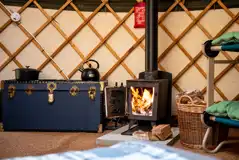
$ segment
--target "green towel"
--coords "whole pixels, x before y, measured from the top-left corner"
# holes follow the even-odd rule
[[[231,101],[228,106],[227,111],[229,117],[234,120],[239,120],[239,101]]]
[[[231,44],[239,44],[239,32],[229,32],[224,34],[212,41],[212,45],[216,45]]]
[[[215,116],[226,117],[228,116],[227,112],[228,104],[230,104],[230,101],[223,101],[212,105],[206,109],[206,112],[210,114]]]

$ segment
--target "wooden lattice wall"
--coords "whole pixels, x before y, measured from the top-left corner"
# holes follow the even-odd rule
[[[20,23],[17,27],[28,37],[16,51],[12,52],[0,41],[0,47],[8,56],[7,60],[0,65],[0,73],[9,63],[14,62],[18,67],[22,68],[24,66],[15,58],[32,42],[41,52],[46,57],[45,61],[36,69],[43,70],[50,62],[64,79],[71,79],[78,71],[78,69],[84,60],[91,58],[103,46],[105,46],[117,61],[114,65],[101,76],[102,81],[106,79],[120,66],[122,66],[134,80],[137,76],[125,62],[125,59],[138,47],[144,50],[145,46],[144,41],[146,35],[137,36],[130,26],[126,22],[134,12],[133,8],[126,14],[122,17],[112,9],[107,0],[101,0],[102,2],[87,18],[77,7],[72,0],[67,0],[63,6],[52,15],[49,15],[40,5],[37,0],[29,0],[18,12],[22,15],[29,5],[33,3],[36,7],[48,20],[32,34],[36,37],[50,24],[60,33],[64,40],[52,53],[48,53],[29,33]],[[176,46],[180,49],[180,52],[186,56],[190,63],[184,65],[183,69],[176,75],[174,75],[173,84],[177,91],[182,91],[183,89],[178,82],[192,67],[196,68],[204,79],[207,77],[205,69],[198,62],[203,55],[201,51],[196,54],[191,54],[181,42],[182,39],[186,37],[189,32],[195,27],[199,28],[207,39],[212,39],[218,37],[224,33],[227,32],[230,27],[235,24],[239,24],[239,13],[232,12],[231,9],[227,8],[221,0],[211,0],[205,9],[201,11],[196,15],[189,11],[184,4],[184,1],[179,0],[175,0],[175,2],[170,6],[166,12],[160,14],[158,22],[159,27],[163,30],[172,41],[172,43],[161,53],[159,53],[158,64],[159,69],[169,71],[163,65],[165,57],[169,55],[171,50]],[[220,5],[223,11],[231,18],[227,24],[220,29],[220,30],[216,35],[212,35],[200,21],[204,16],[208,14],[209,10],[213,10],[213,6],[217,3]],[[189,24],[181,33],[176,36],[165,26],[164,22],[176,6],[180,6],[184,11],[184,13],[192,20]],[[70,45],[75,52],[79,55],[82,60],[70,73],[66,74],[53,59],[68,45]],[[71,6],[83,21],[70,35],[67,35],[55,19],[62,13],[67,6]],[[104,36],[95,28],[91,21],[99,12],[103,7],[107,7],[107,8],[117,21],[117,24]],[[89,53],[83,53],[77,45],[72,41],[74,38],[87,25],[94,33],[100,41]],[[134,40],[134,44],[124,53],[118,54],[108,41],[117,31],[122,26]],[[231,71],[239,73],[239,66],[237,65],[229,64],[225,66],[215,78],[215,83],[216,85],[215,90],[223,100],[232,99],[227,97],[225,93],[218,87],[217,83]],[[239,55],[233,55],[227,52],[222,52],[223,58],[228,60],[239,59]],[[9,19],[6,23],[1,26],[0,31],[1,35],[13,22]],[[1,8],[4,13],[10,16],[9,11],[5,9],[3,5],[0,5]],[[239,99],[238,90],[236,94],[233,98],[235,100]],[[185,81],[197,81],[190,78],[184,78]],[[206,86],[200,89],[205,93],[206,93]],[[107,63],[107,56],[105,59],[105,63]],[[228,84],[229,87],[234,87]]]

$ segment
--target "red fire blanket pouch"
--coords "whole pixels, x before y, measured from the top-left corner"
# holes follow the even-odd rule
[[[145,2],[142,1],[144,0],[137,0],[137,2],[134,7],[134,15],[135,21],[134,28],[145,28],[145,6],[146,6]]]

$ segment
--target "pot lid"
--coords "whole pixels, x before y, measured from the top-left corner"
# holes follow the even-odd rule
[[[26,68],[19,68],[14,70],[28,71],[37,71],[37,69],[30,68],[30,66],[26,66]]]

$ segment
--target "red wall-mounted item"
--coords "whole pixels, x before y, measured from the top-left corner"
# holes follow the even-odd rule
[[[146,3],[142,1],[144,0],[137,0],[137,2],[134,6],[134,17],[135,21],[134,28],[145,28],[145,11]]]

